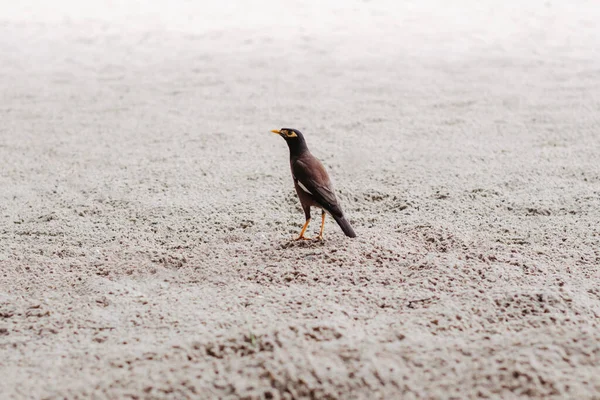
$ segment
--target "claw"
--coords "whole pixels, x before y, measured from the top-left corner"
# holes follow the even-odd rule
[[[294,239],[295,241],[302,240],[311,240],[311,238],[305,237],[304,234],[307,228],[310,221],[310,218],[308,218],[305,223],[298,237]]]
[[[312,240],[312,238],[304,236],[305,235],[302,235],[298,236],[298,237],[294,239],[294,241],[303,240]]]

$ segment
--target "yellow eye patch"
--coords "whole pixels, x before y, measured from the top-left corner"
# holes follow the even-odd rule
[[[286,136],[286,137],[290,138],[297,137],[297,134],[293,131],[283,131]]]

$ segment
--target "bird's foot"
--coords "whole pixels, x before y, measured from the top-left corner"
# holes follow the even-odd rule
[[[304,236],[305,235],[302,235],[298,236],[298,237],[294,239],[294,241],[303,240],[312,240],[312,238]]]
[[[321,241],[325,240],[323,239],[323,235],[318,235],[318,238],[317,236],[316,240]]]

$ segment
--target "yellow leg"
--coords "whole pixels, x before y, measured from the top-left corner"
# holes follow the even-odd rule
[[[323,240],[324,225],[325,225],[326,214],[323,210],[322,215],[322,221],[321,226],[320,233],[318,237],[318,240]]]
[[[304,234],[309,224],[311,219],[307,219],[301,231],[299,236],[295,239],[293,240],[310,240],[310,238],[304,236]]]

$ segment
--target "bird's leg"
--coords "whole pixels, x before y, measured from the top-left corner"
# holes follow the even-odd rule
[[[322,221],[320,231],[320,233],[317,239],[319,240],[323,240],[323,236],[324,228],[325,223],[326,215],[325,211],[322,211]]]
[[[305,223],[301,231],[299,236],[295,239],[293,240],[310,240],[310,238],[304,236],[304,234],[310,222],[311,218],[307,218]]]

